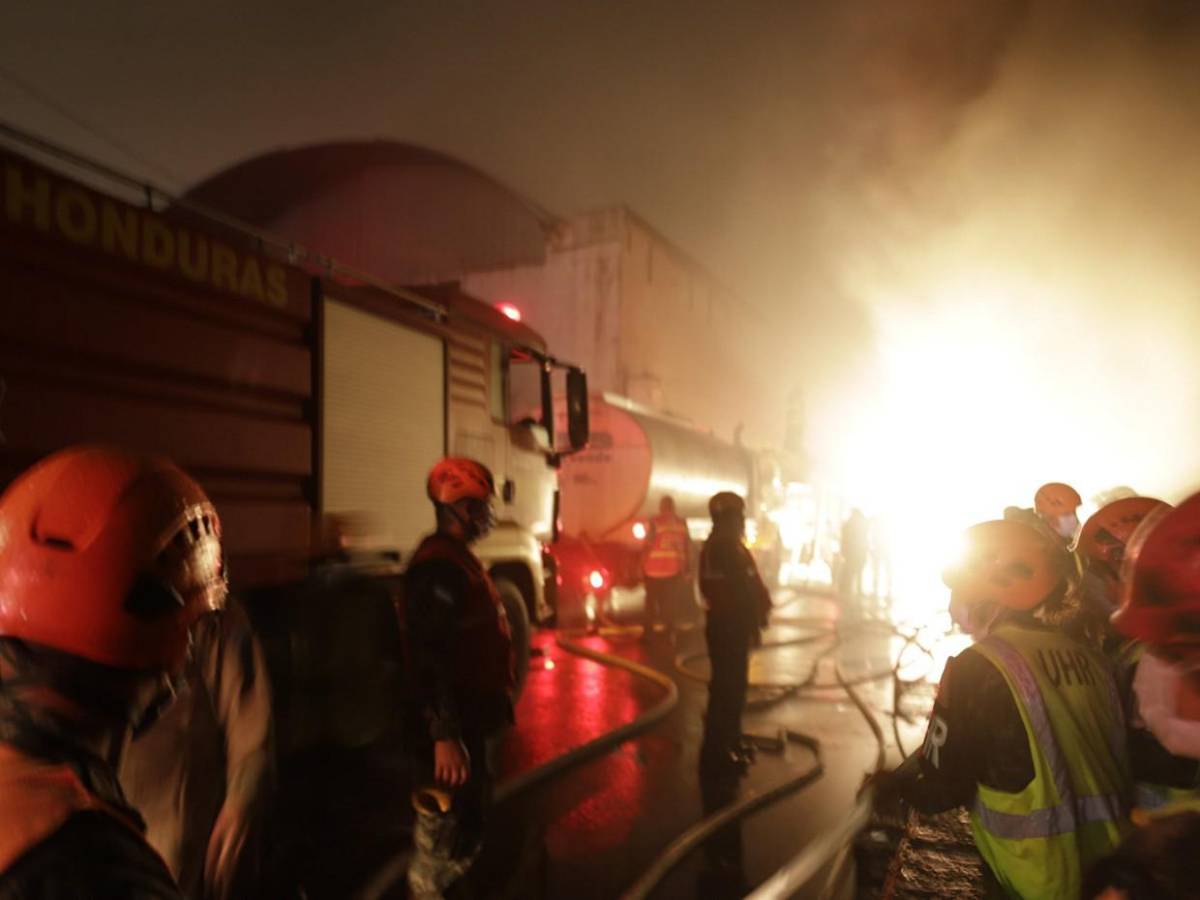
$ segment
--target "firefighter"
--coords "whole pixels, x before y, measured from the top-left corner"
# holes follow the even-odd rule
[[[1137,658],[1133,686],[1136,721],[1156,740],[1131,740],[1139,812],[1158,815],[1179,808],[1200,808],[1200,658],[1200,493],[1173,509],[1164,503],[1149,512],[1128,540],[1121,573],[1120,606],[1112,618],[1115,629],[1138,642],[1143,650]]]
[[[687,593],[690,574],[690,539],[686,521],[677,515],[674,499],[668,495],[661,498],[658,513],[648,524],[642,567],[645,584],[646,611],[643,634],[647,636],[661,623],[665,623],[669,632],[673,633],[675,618],[683,608],[681,600]]]
[[[707,610],[705,633],[711,668],[708,706],[700,761],[702,770],[716,772],[744,767],[750,760],[748,748],[742,743],[741,718],[747,692],[749,650],[761,642],[761,630],[767,627],[772,602],[750,552],[744,543],[745,505],[741,497],[731,492],[719,492],[709,500],[713,528],[700,554],[700,586]]]
[[[839,549],[839,593],[844,603],[857,602],[862,598],[863,573],[869,554],[869,523],[863,512],[855,507],[842,525]]]
[[[1136,496],[1115,500],[1098,509],[1084,524],[1075,545],[1075,550],[1083,565],[1082,587],[1087,607],[1093,616],[1106,622],[1117,608],[1119,575],[1126,545],[1137,526],[1154,510],[1167,508],[1167,504],[1153,498]]]
[[[0,500],[0,896],[51,898],[103,897],[182,898],[165,865],[144,839],[141,817],[126,803],[114,772],[130,732],[144,728],[167,703],[185,666],[191,629],[206,614],[223,606],[226,592],[218,516],[202,490],[170,462],[136,457],[104,448],[84,447],[60,451],[19,476]]]
[[[492,786],[491,757],[496,735],[513,721],[511,694],[514,683],[510,633],[499,594],[470,545],[488,533],[494,523],[494,480],[488,468],[468,458],[446,458],[437,463],[428,475],[427,492],[436,512],[437,529],[416,550],[405,576],[403,607],[413,704],[420,720],[414,724],[418,777],[425,785],[413,793],[418,817],[414,838],[416,848],[408,876],[411,892],[417,897],[436,897],[468,873],[480,850]]]
[[[271,700],[263,651],[241,606],[230,601],[222,616],[203,621],[195,630],[193,649],[186,671],[187,689],[149,730],[132,742],[122,760],[119,779],[128,797],[147,820],[147,839],[158,850],[188,897],[222,898],[253,895],[257,843],[271,775]]]
[[[1025,898],[1077,898],[1084,868],[1114,849],[1126,829],[1129,791],[1122,710],[1115,683],[1103,656],[1051,624],[1069,586],[1069,561],[1060,543],[1023,523],[991,520],[968,529],[965,558],[943,574],[951,593],[951,615],[977,642],[947,663],[923,747],[898,770],[873,778],[881,804],[897,796],[927,814],[961,806],[969,807],[975,841],[994,878],[1009,896]]]
[[[1078,509],[1082,502],[1082,498],[1074,488],[1064,483],[1053,482],[1042,485],[1035,493],[1034,508],[1036,514],[1043,522],[1068,545],[1073,541],[1079,529]]]

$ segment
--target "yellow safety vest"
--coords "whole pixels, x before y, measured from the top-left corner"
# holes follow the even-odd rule
[[[1034,771],[1033,779],[1021,792],[1009,793],[979,785],[971,816],[976,845],[1009,896],[1042,900],[1075,900],[1081,892],[1082,873],[1091,863],[1115,849],[1128,829],[1129,783],[1123,711],[1114,681],[1103,656],[1057,632],[1007,625],[974,646],[1004,675],[1025,724]]]

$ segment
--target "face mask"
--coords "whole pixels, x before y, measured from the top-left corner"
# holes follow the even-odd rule
[[[965,634],[977,640],[985,636],[995,619],[995,615],[989,616],[985,621],[981,613],[982,611],[967,603],[957,599],[952,595],[949,611],[950,616],[955,625]]]
[[[1054,530],[1065,540],[1071,540],[1079,529],[1079,521],[1075,514],[1068,514],[1057,518],[1053,525]]]
[[[1147,652],[1139,663],[1133,685],[1138,704],[1138,711],[1147,728],[1165,749],[1174,755],[1200,759],[1200,721],[1182,718],[1179,714],[1179,691],[1189,689],[1186,680],[1189,670],[1177,667]]]

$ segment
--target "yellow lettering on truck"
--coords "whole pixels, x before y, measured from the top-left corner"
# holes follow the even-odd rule
[[[143,222],[142,241],[142,259],[145,264],[162,269],[169,269],[174,262],[175,240],[173,232],[155,218],[145,218]]]
[[[194,281],[201,282],[208,279],[209,248],[208,241],[202,236],[194,235],[182,229],[178,235],[178,260],[180,269],[184,276]]]
[[[87,195],[75,188],[65,187],[58,191],[55,200],[55,218],[58,229],[64,236],[75,243],[84,244],[92,243],[96,240],[98,218],[95,205]]]
[[[51,226],[51,195],[50,182],[46,177],[38,175],[34,177],[32,186],[27,186],[21,170],[11,164],[6,166],[5,189],[7,218],[15,224],[23,221],[25,209],[32,209],[34,225],[43,232],[49,231]]]
[[[100,225],[100,235],[101,245],[105,251],[111,254],[119,253],[131,262],[138,262],[139,220],[136,210],[121,208],[111,203],[104,203],[101,208]]]

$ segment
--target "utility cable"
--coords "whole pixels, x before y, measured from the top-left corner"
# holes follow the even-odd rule
[[[65,105],[43,90],[4,66],[0,64],[0,77],[35,101],[56,113],[82,130],[120,152],[132,160],[164,177],[176,187],[185,183],[185,179],[177,173],[143,155],[129,145],[107,133],[78,115]]]

